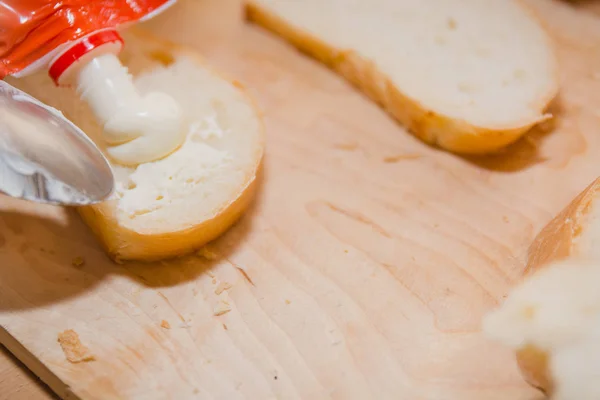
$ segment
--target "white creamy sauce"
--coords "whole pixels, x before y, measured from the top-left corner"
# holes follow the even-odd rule
[[[185,140],[186,134],[182,111],[176,101],[165,93],[151,92],[144,96],[139,94],[128,71],[114,54],[103,54],[93,59],[80,69],[77,79],[77,89],[82,100],[87,102],[104,129],[103,136],[108,145],[107,151],[109,156],[121,165],[136,165],[161,159],[180,147]]]

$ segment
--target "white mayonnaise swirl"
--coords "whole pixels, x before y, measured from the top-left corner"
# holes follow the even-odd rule
[[[108,145],[107,154],[118,163],[124,165],[135,165],[161,159],[176,150],[184,141],[186,136],[182,111],[174,99],[164,93],[152,92],[142,97],[137,91],[127,68],[123,66],[116,55],[108,53],[94,58],[79,70],[77,78],[77,89],[81,98],[87,102],[104,129],[103,137]]]

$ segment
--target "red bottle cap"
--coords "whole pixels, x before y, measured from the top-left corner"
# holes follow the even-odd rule
[[[102,30],[85,37],[81,40],[77,41],[74,45],[69,48],[56,58],[51,64],[49,70],[49,75],[58,86],[60,77],[62,76],[64,72],[85,55],[97,48],[108,43],[117,43],[123,46],[124,42],[123,40],[116,30]]]

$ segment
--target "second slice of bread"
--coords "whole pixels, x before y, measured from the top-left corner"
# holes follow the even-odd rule
[[[496,338],[517,350],[517,360],[525,378],[530,384],[552,395],[554,399],[571,399],[590,400],[600,398],[600,387],[597,383],[598,373],[600,369],[600,354],[597,343],[600,332],[600,249],[600,178],[594,181],[540,231],[530,246],[524,280],[509,295],[505,302],[484,321],[484,329],[490,336]]]
[[[328,65],[362,90],[417,136],[425,141],[457,153],[483,153],[495,151],[517,140],[524,132],[547,117],[545,110],[558,90],[557,64],[551,40],[533,15],[515,0],[445,0],[423,1],[399,0],[250,0],[248,7],[249,19],[284,37],[300,49]]]
[[[120,58],[135,77],[135,83],[140,92],[163,91],[175,98],[184,110],[188,129],[187,141],[172,154],[160,160],[129,168],[113,164],[116,180],[116,191],[112,199],[101,204],[79,208],[80,214],[98,237],[112,258],[119,260],[156,260],[186,254],[214,239],[225,231],[241,216],[254,196],[257,174],[263,157],[264,141],[263,125],[258,111],[253,102],[238,85],[226,79],[206,65],[196,54],[169,43],[161,42],[139,31],[131,31],[124,34],[126,46]],[[88,134],[100,148],[105,149],[101,129],[90,110],[72,89],[55,87],[46,74],[42,72],[22,79],[11,79],[11,83],[61,111]]]

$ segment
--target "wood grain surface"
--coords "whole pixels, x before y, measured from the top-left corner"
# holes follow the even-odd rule
[[[211,55],[211,61],[242,81],[257,98],[266,117],[268,140],[266,163],[259,196],[247,216],[209,249],[217,258],[196,256],[155,264],[112,264],[73,211],[3,198],[0,208],[0,341],[64,398],[99,399],[331,399],[532,400],[542,398],[521,379],[512,352],[484,338],[478,329],[482,315],[494,308],[521,275],[526,248],[539,229],[575,195],[600,174],[600,114],[600,20],[591,13],[555,0],[528,0],[541,14],[556,42],[562,68],[562,91],[552,108],[557,118],[538,128],[500,155],[482,158],[462,158],[426,146],[394,123],[386,114],[334,74],[257,27],[245,26],[234,46]],[[95,361],[69,364],[57,341],[58,333],[72,328],[95,356]],[[232,311],[221,314],[225,301]],[[0,392],[10,389],[3,378]],[[224,281],[232,287],[221,292]]]

